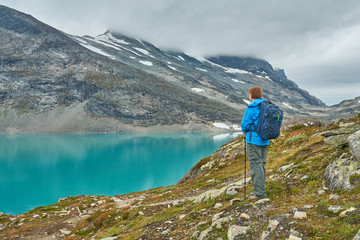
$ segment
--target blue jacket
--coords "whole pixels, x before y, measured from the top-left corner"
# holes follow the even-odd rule
[[[256,125],[259,119],[260,109],[260,108],[259,104],[264,101],[266,100],[262,99],[255,99],[250,103],[246,109],[241,123],[241,127],[242,131],[247,133],[246,134],[245,139],[246,143],[263,146],[265,145],[269,145],[269,140],[264,140],[254,131],[250,131],[251,129],[253,130],[254,125]],[[251,138],[250,136],[251,133]]]

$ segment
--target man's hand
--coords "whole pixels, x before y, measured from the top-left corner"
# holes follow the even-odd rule
[[[243,136],[245,137],[246,133],[247,132],[243,132]]]

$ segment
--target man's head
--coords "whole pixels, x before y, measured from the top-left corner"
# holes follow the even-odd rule
[[[261,99],[262,97],[262,89],[259,87],[256,86],[249,89],[249,95],[251,99]]]

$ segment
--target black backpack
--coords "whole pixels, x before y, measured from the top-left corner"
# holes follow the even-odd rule
[[[264,140],[268,140],[276,138],[279,136],[283,117],[283,113],[281,109],[270,101],[268,100],[260,103],[260,111],[259,120],[256,126],[254,126],[254,131]]]

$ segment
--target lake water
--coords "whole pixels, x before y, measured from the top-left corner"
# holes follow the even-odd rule
[[[118,195],[163,186],[176,184],[199,160],[210,155],[225,143],[234,138],[234,134],[226,134],[216,135],[208,133],[161,133],[141,134],[125,133],[123,134],[90,134],[34,135],[0,135],[0,212],[11,214],[19,214],[40,206],[49,205],[57,202],[59,198],[78,195]]]

